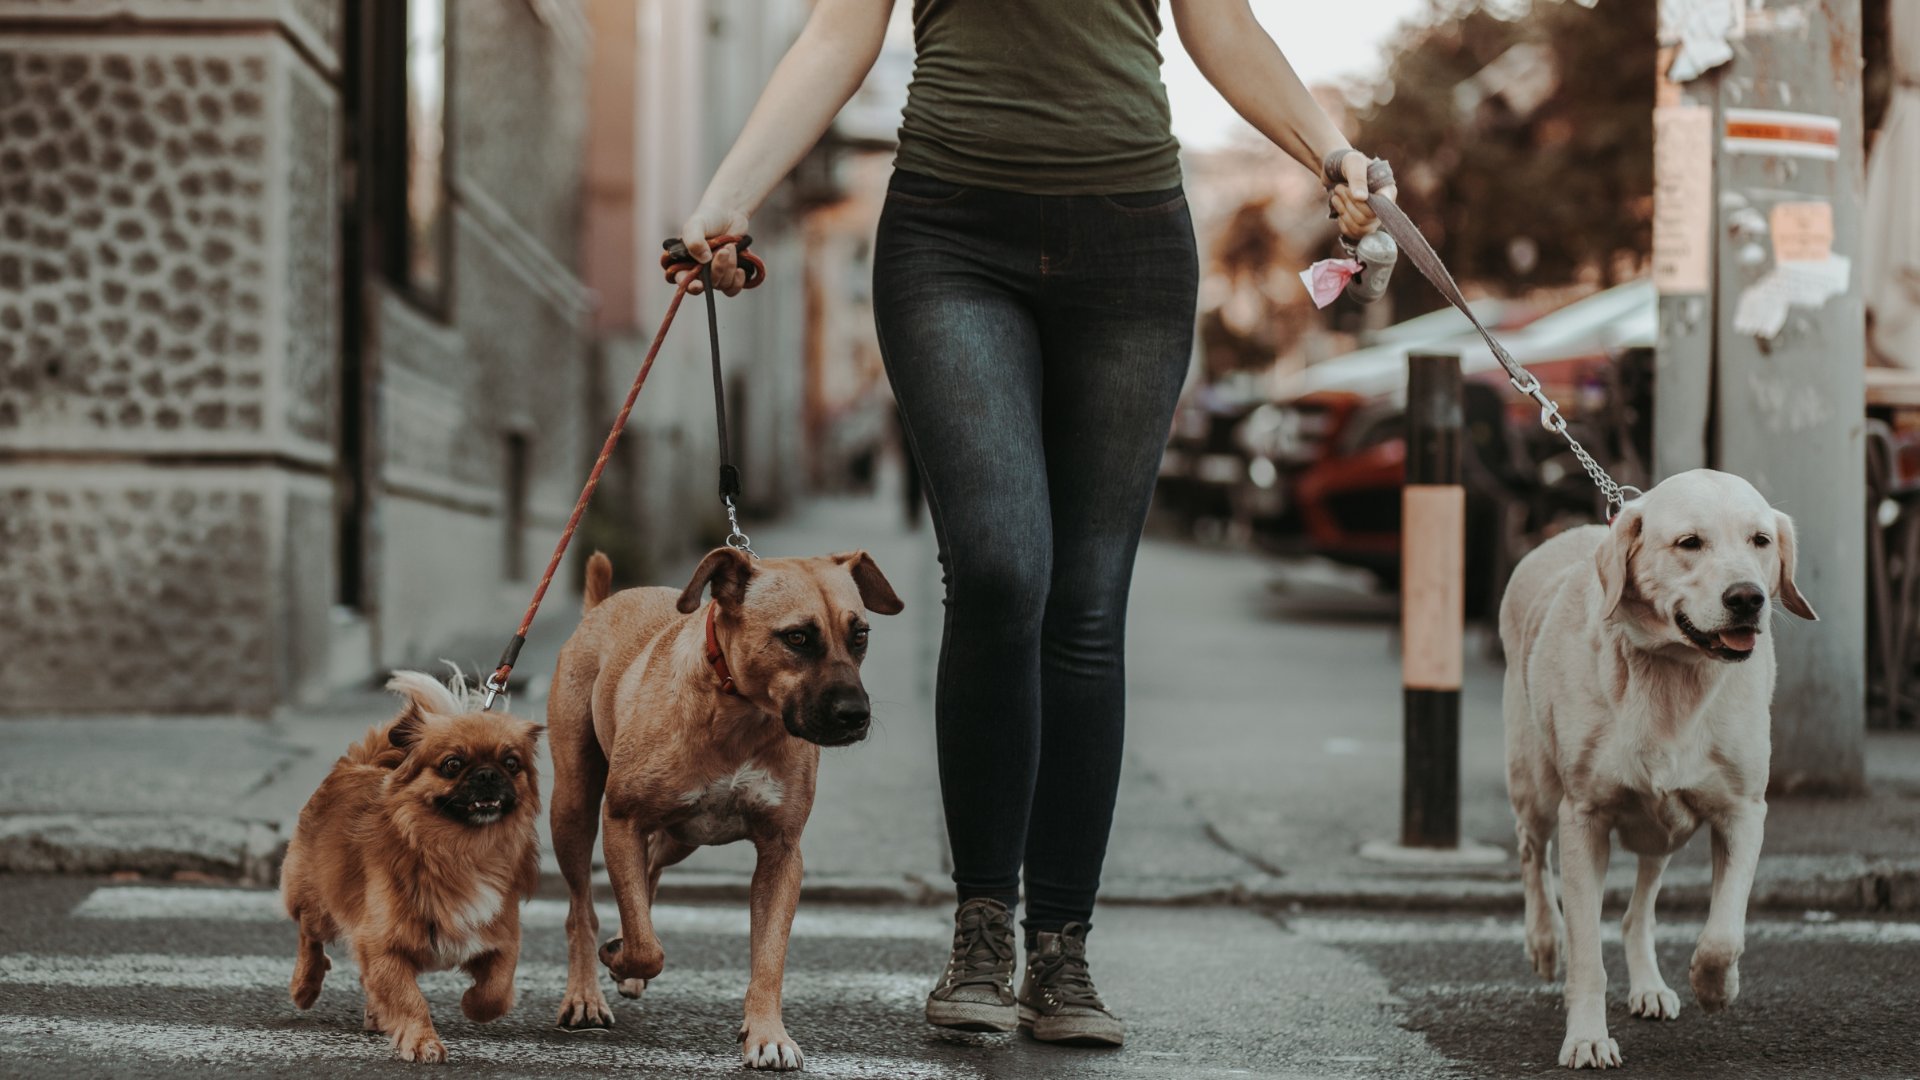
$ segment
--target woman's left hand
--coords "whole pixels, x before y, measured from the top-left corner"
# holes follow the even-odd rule
[[[1371,159],[1365,154],[1356,150],[1348,150],[1340,161],[1340,170],[1346,181],[1335,186],[1330,193],[1330,205],[1343,235],[1351,240],[1356,240],[1379,229],[1379,221],[1367,201],[1369,194],[1367,171]],[[1377,193],[1392,201],[1397,197],[1397,188],[1389,185]]]

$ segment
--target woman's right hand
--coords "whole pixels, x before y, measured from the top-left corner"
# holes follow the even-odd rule
[[[748,215],[745,211],[713,208],[702,204],[683,224],[680,235],[685,246],[696,261],[706,263],[711,259],[713,283],[723,294],[730,297],[738,294],[745,287],[746,273],[739,267],[735,245],[729,244],[714,252],[707,238],[729,235],[745,235],[748,227]],[[687,293],[697,295],[705,288],[694,271],[682,271],[673,279],[676,286],[691,276],[696,278],[687,286]]]

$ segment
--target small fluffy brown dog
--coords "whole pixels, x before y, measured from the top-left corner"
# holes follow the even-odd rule
[[[510,716],[480,712],[478,700],[460,684],[446,687],[422,672],[397,672],[387,686],[407,702],[394,721],[374,728],[341,758],[303,809],[282,870],[282,899],[301,932],[290,996],[301,1010],[313,1006],[330,965],[323,946],[340,937],[350,939],[366,997],[365,1027],[388,1034],[397,1058],[438,1063],[447,1057],[416,979],[421,972],[459,967],[475,980],[462,999],[462,1011],[474,1022],[492,1021],[511,1009],[520,939],[519,900],[530,897],[538,881],[536,744],[543,727]]]
[[[706,555],[685,588],[638,588],[610,595],[611,563],[597,552],[588,563],[584,619],[559,655],[548,710],[555,774],[552,831],[556,855],[569,888],[569,976],[558,1022],[565,1029],[603,1028],[614,1020],[598,985],[598,968],[606,966],[624,996],[638,997],[666,960],[650,920],[661,871],[702,846],[750,840],[758,855],[751,885],[751,968],[740,1035],[744,1062],[750,1068],[797,1069],[802,1053],[782,1025],[781,996],[788,935],[801,890],[800,838],[811,809],[822,746],[851,746],[869,732],[869,702],[859,673],[869,637],[865,612],[895,615],[904,605],[867,553],[757,560],[724,546]],[[604,812],[606,866],[620,914],[622,934],[596,949],[597,921],[591,898],[591,853]]]

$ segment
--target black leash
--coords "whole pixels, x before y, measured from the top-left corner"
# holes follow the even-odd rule
[[[749,538],[739,526],[735,501],[741,491],[740,472],[733,462],[726,407],[725,388],[717,314],[717,292],[713,285],[711,260],[698,266],[706,305],[719,460],[718,491],[727,515],[730,531],[725,543],[757,559]],[[670,276],[676,267],[684,269],[694,263],[681,238],[670,238],[663,243]],[[752,238],[744,235],[737,240],[736,249],[742,260],[742,268],[747,271],[750,287],[765,275],[759,260],[746,255]]]

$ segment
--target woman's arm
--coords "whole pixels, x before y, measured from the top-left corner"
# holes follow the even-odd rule
[[[681,234],[692,256],[704,263],[712,256],[715,285],[728,295],[736,294],[745,282],[730,245],[714,257],[706,237],[745,233],[749,216],[816,143],[865,78],[881,49],[894,0],[819,0],[799,36],[776,67],[736,141],[720,165]],[[688,291],[699,292],[697,281]]]
[[[1350,150],[1340,163],[1348,182],[1335,189],[1333,203],[1343,232],[1352,238],[1377,229],[1377,221],[1367,204],[1366,155],[1353,151],[1253,14],[1248,0],[1171,0],[1179,38],[1201,72],[1239,114],[1275,144],[1319,177],[1329,155],[1339,150]],[[1392,199],[1392,188],[1381,192]]]

